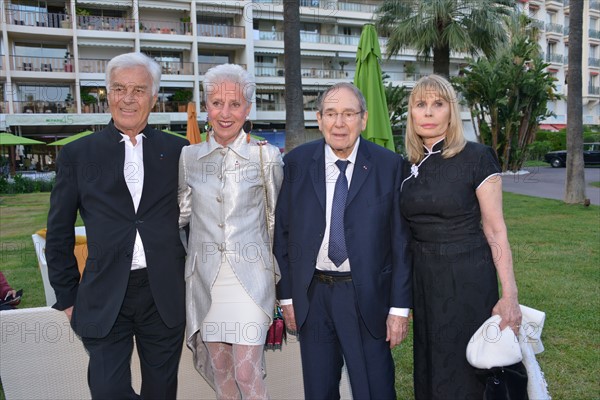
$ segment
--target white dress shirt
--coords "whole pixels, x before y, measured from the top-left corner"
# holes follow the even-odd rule
[[[124,176],[128,189],[131,195],[135,211],[137,212],[140,202],[142,194],[144,179],[143,148],[143,142],[144,134],[141,133],[136,136],[136,145],[133,144],[130,137],[121,133],[125,147]],[[145,253],[142,240],[136,228],[136,235],[132,258],[131,270],[147,268]]]

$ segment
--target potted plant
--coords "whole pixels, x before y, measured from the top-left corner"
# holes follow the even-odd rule
[[[89,114],[90,110],[90,105],[98,103],[98,99],[94,96],[89,93],[89,90],[84,90],[82,89],[80,96],[82,104],[84,104],[84,112]]]
[[[73,105],[74,100],[71,94],[69,92],[65,98],[65,105],[66,103],[65,111],[68,113],[75,113],[75,108]]]
[[[70,56],[70,52],[67,50],[64,57],[64,71],[67,72],[73,72],[73,66],[71,62]]]
[[[179,112],[186,112],[187,108],[187,103],[191,101],[193,97],[193,93],[192,90],[186,89],[178,89],[174,94],[169,97],[169,101],[177,102]]]
[[[404,64],[404,69],[405,75],[407,80],[412,79],[415,73],[416,73],[416,69],[415,64],[411,62],[408,62]]]
[[[191,20],[190,16],[186,16],[181,18],[180,17],[181,27],[181,32],[185,33],[187,35],[191,35],[191,23],[190,25]]]

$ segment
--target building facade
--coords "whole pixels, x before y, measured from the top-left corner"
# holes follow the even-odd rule
[[[185,106],[190,99],[195,101],[199,118],[203,121],[202,87],[203,75],[211,66],[227,62],[241,64],[255,74],[257,83],[256,101],[250,114],[255,125],[267,129],[283,129],[285,122],[283,8],[281,0],[238,1],[234,0],[1,0],[2,22],[0,48],[0,129],[47,142],[106,124],[109,119],[104,74],[108,59],[125,52],[141,51],[156,59],[162,67],[162,82],[157,103],[150,117],[151,124],[184,132],[187,118]],[[380,2],[373,0],[300,0],[303,93],[297,97],[303,104],[307,128],[316,126],[315,106],[318,94],[333,83],[354,80],[356,50],[363,25],[373,20],[373,12]],[[538,21],[544,33],[540,43],[561,91],[566,94],[566,47],[568,43],[568,0],[521,0],[520,8]],[[600,124],[599,29],[600,10],[598,0],[585,0],[584,25],[584,124]],[[431,63],[418,63],[414,52],[408,51],[383,61],[382,70],[394,85],[412,86],[419,77],[432,72]],[[559,126],[566,123],[566,105],[563,100],[551,104],[556,116],[545,122]],[[465,58],[454,54],[451,63],[451,74],[456,74]],[[466,108],[462,116],[468,129],[472,129]],[[387,41],[381,37],[380,44],[384,53]]]

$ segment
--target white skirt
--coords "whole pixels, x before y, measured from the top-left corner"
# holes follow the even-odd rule
[[[270,318],[252,299],[241,284],[229,263],[225,261],[221,265],[217,278],[211,290],[212,304],[201,326],[201,333],[203,342],[221,342],[246,345],[264,345],[269,326]]]

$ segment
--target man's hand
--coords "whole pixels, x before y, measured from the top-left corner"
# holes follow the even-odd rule
[[[289,304],[291,305],[281,305],[282,312],[284,320],[286,327],[286,329],[291,331],[295,333],[297,329],[293,304]]]
[[[390,349],[392,349],[403,341],[407,337],[408,331],[408,317],[397,316],[395,315],[389,314],[386,322],[387,330],[387,334],[386,339],[390,344]]]
[[[64,311],[69,321],[71,321],[73,309],[73,306],[70,307],[66,308],[66,309],[62,311]]]

